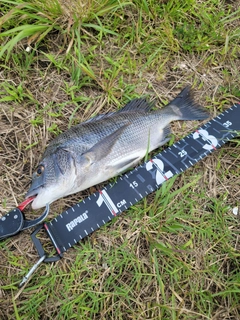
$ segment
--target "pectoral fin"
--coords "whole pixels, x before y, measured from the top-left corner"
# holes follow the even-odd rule
[[[125,129],[129,124],[126,124],[111,134],[106,137],[96,144],[85,153],[82,156],[81,163],[83,166],[87,166],[91,165],[91,164],[101,160],[107,156],[111,151],[111,150]]]

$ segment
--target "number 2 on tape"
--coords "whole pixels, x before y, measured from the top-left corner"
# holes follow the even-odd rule
[[[156,179],[156,183],[159,185],[170,178],[174,175],[170,170],[166,172],[164,172],[164,163],[159,159],[151,159],[150,161],[146,163],[146,169],[147,171],[151,171],[155,166],[156,170],[154,170],[152,177]],[[155,178],[154,176],[155,174]]]

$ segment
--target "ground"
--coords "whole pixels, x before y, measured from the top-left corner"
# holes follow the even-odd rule
[[[4,215],[22,201],[31,181],[31,176],[50,140],[71,126],[99,113],[118,110],[134,97],[147,96],[159,108],[171,100],[187,84],[194,88],[196,100],[207,109],[213,117],[230,107],[239,100],[240,62],[240,18],[239,1],[187,0],[184,5],[177,1],[99,1],[46,2],[31,1],[27,4],[20,1],[9,3],[3,0],[1,4],[0,67],[0,169],[0,214]],[[239,215],[233,215],[233,209],[239,208],[240,188],[240,141],[237,137],[182,174],[168,182],[161,188],[88,237],[64,254],[64,258],[56,263],[42,264],[23,288],[18,289],[18,283],[39,257],[29,237],[32,230],[27,230],[11,238],[0,242],[0,319],[7,319],[232,319],[240,319],[240,272]],[[59,200],[51,206],[50,219],[95,191],[95,186],[88,190]],[[173,123],[174,142],[180,139],[204,123],[196,121]],[[42,212],[28,209],[25,216],[32,219]],[[14,39],[14,46],[7,46]],[[47,241],[42,234],[42,242]]]

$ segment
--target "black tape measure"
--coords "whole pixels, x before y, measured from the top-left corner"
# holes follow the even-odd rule
[[[45,262],[57,260],[62,256],[62,253],[66,251],[75,244],[102,226],[146,196],[157,189],[166,181],[175,175],[179,174],[184,171],[239,134],[236,130],[240,130],[240,104],[235,104],[230,108],[204,125],[204,126],[182,139],[153,158],[139,166],[130,172],[119,177],[114,184],[110,183],[105,187],[64,212],[51,221],[43,224],[59,256],[44,259]],[[45,253],[35,234],[43,227],[41,226],[36,229],[32,235],[33,240],[40,256],[43,257]]]

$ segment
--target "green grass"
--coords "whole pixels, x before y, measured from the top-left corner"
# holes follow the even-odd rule
[[[157,192],[153,202],[148,204],[146,200],[129,210],[125,217],[120,217],[110,226],[106,226],[76,247],[60,262],[55,265],[42,265],[22,294],[22,299],[16,299],[15,316],[19,315],[19,319],[38,319],[44,317],[83,319],[102,318],[124,319],[139,316],[143,319],[179,319],[182,313],[184,319],[211,319],[216,309],[231,303],[232,310],[237,310],[240,290],[239,285],[239,266],[237,262],[239,255],[233,247],[235,234],[228,226],[235,224],[234,218],[229,216],[228,209],[221,199],[212,204],[212,211],[199,209],[199,198],[206,203],[206,195],[204,191],[193,198],[190,186],[195,184],[191,181],[188,185],[188,191],[185,193],[186,185],[173,194],[169,194],[173,182],[171,181]],[[27,262],[24,256],[18,261],[9,253],[9,264],[18,266],[24,270],[11,278],[16,285],[18,280],[30,266],[26,266]],[[12,290],[12,294],[17,293],[17,288],[11,285],[4,290]],[[194,302],[194,307],[189,306],[190,301]],[[179,201],[173,201],[177,197]]]
[[[157,106],[168,103],[179,90],[187,84],[192,84],[197,93],[197,99],[214,115],[229,107],[239,99],[240,68],[239,63],[240,41],[240,11],[238,2],[208,0],[166,1],[152,0],[136,1],[110,0],[100,1],[90,0],[65,2],[60,0],[44,1],[14,1],[2,0],[0,22],[0,119],[1,123],[0,160],[1,176],[0,180],[1,212],[6,213],[24,198],[32,171],[37,164],[49,140],[71,126],[100,113],[117,110],[134,97],[146,96],[151,100],[155,99]],[[239,139],[235,139],[183,174],[169,181],[160,189],[87,238],[65,254],[62,260],[54,264],[42,264],[25,287],[18,290],[18,283],[38,258],[27,231],[0,243],[0,319],[135,319],[139,320],[178,319],[240,319],[239,217],[232,214],[232,208],[239,206],[239,183],[240,151]],[[51,208],[50,219],[92,192],[88,191],[60,200]],[[200,124],[185,122],[173,125],[175,140],[181,138]]]

